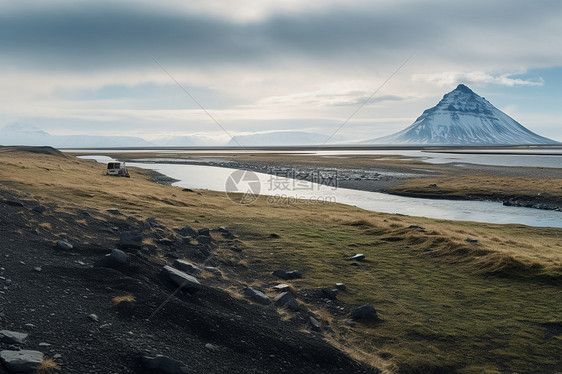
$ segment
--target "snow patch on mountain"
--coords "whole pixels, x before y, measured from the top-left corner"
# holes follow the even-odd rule
[[[425,144],[448,145],[520,145],[559,144],[555,141],[535,134],[495,107],[489,102],[475,93],[465,85],[460,84],[456,89],[447,94],[443,98],[436,106],[426,110],[413,124],[403,130],[392,135],[366,141],[362,143],[395,144]]]

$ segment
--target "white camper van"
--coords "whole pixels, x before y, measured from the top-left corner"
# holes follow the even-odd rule
[[[124,162],[109,162],[107,165],[107,170],[106,174],[109,175],[115,176],[130,177],[129,173],[126,167]]]

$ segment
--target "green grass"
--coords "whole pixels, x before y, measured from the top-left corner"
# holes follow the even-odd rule
[[[375,306],[382,319],[381,323],[346,326],[344,320],[332,317],[324,310],[317,311],[332,328],[324,338],[355,357],[392,372],[524,373],[529,372],[556,373],[562,365],[562,336],[549,333],[545,323],[561,323],[562,229],[446,221],[376,213],[336,204],[283,206],[267,204],[262,198],[249,207],[233,204],[224,194],[208,191],[189,193],[176,188],[157,185],[149,181],[147,172],[133,170],[131,180],[100,176],[102,166],[92,163],[39,155],[18,154],[18,163],[9,164],[0,152],[0,178],[5,186],[32,193],[59,204],[61,209],[70,204],[95,207],[100,210],[113,207],[142,220],[151,216],[170,227],[180,227],[188,223],[197,228],[227,225],[238,235],[243,252],[221,251],[218,258],[226,262],[244,264],[235,268],[240,276],[266,284],[275,284],[271,272],[277,268],[297,269],[303,272],[304,278],[291,282],[297,288],[330,287],[337,282],[345,282],[349,291],[340,293],[338,299],[353,305],[369,303]],[[368,260],[353,267],[346,258],[356,253],[364,253]],[[407,227],[413,224],[426,227],[425,233]],[[465,243],[467,237],[478,238],[478,244]],[[270,233],[277,233],[280,238],[270,239]],[[64,171],[56,166],[64,162]]]

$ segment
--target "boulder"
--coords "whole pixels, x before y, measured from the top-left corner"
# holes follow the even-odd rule
[[[318,320],[311,316],[309,316],[309,322],[310,326],[313,331],[320,331],[320,327],[321,327],[320,323]]]
[[[130,262],[129,255],[122,251],[118,249],[112,249],[110,253],[106,255],[94,263],[94,267],[113,268],[111,269],[121,270],[126,268],[130,266]]]
[[[61,240],[60,240],[56,242],[56,247],[63,250],[71,250],[73,249],[73,245],[65,241]]]
[[[191,263],[184,260],[178,259],[174,261],[173,266],[175,268],[184,272],[191,274],[197,274],[201,272],[202,270],[201,268]]]
[[[343,283],[336,283],[335,285],[336,289],[343,291],[345,291],[347,288],[345,284]]]
[[[121,215],[120,211],[118,210],[120,209],[114,208],[109,208],[111,209],[106,209],[106,213],[107,212],[113,215]]]
[[[204,235],[200,235],[195,238],[195,239],[198,243],[203,244],[209,244],[212,242],[212,238],[210,236]]]
[[[188,236],[194,238],[198,236],[198,233],[193,228],[188,225],[186,225],[186,226],[179,230],[176,230],[177,233],[183,236]]]
[[[170,266],[167,265],[162,268],[162,273],[164,276],[183,289],[185,289],[193,291],[201,289],[202,287],[200,283],[196,278],[181,271]]]
[[[26,339],[29,335],[26,333],[17,332],[6,330],[0,330],[0,342],[11,344],[23,344]]]
[[[217,276],[223,277],[221,272],[218,268],[210,266],[206,267],[205,266],[204,270],[213,274]]]
[[[284,292],[276,296],[274,300],[274,304],[279,307],[285,307],[290,310],[296,311],[300,308],[298,302],[292,293],[288,292]]]
[[[141,232],[139,231],[126,231],[121,234],[120,239],[120,246],[123,248],[134,248],[139,249],[142,247],[142,243],[143,237]]]
[[[363,254],[355,254],[354,256],[350,257],[350,260],[363,261],[365,259],[365,255]]]
[[[36,206],[32,208],[32,210],[38,213],[41,213],[45,212],[46,208],[46,207],[39,205],[40,206]]]
[[[321,296],[330,300],[336,300],[338,294],[338,290],[337,289],[323,288],[319,291],[321,292]]]
[[[267,295],[260,291],[251,287],[247,287],[244,291],[244,295],[252,300],[261,304],[266,305],[270,304],[271,301]]]
[[[364,305],[354,309],[351,313],[351,318],[354,320],[378,320],[377,312],[376,311],[374,307],[370,305]]]
[[[290,286],[288,284],[280,283],[273,287],[274,290],[278,292],[286,292],[290,291]]]
[[[7,369],[11,372],[20,373],[31,372],[35,370],[41,363],[44,357],[43,353],[38,351],[27,350],[13,351],[5,350],[0,352],[0,360]]]
[[[187,374],[188,370],[187,366],[182,362],[168,357],[159,355],[154,357],[143,356],[141,362],[142,367],[149,373],[181,374]]]
[[[23,207],[24,205],[21,201],[15,200],[2,200],[4,204],[11,206],[18,207]]]
[[[163,226],[159,224],[155,218],[153,217],[149,217],[151,218],[147,218],[144,223],[145,227],[149,229],[158,228],[163,228]]]
[[[279,269],[279,270],[274,271],[272,274],[282,279],[287,280],[293,279],[302,278],[302,274],[298,271],[297,270],[287,271]]]
[[[198,230],[198,235],[201,236],[206,236],[210,237],[211,236],[210,231],[208,228],[201,228],[203,229]]]
[[[468,238],[467,237],[466,242],[471,243],[478,243],[478,240],[477,239],[469,238]]]

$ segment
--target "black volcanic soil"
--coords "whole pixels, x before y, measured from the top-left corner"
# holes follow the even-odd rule
[[[181,361],[194,373],[370,373],[378,371],[359,364],[323,340],[321,332],[306,331],[309,312],[302,310],[291,321],[282,321],[274,305],[263,306],[235,297],[223,290],[231,286],[242,292],[244,283],[224,264],[211,257],[207,264],[217,265],[229,279],[208,274],[201,282],[204,288],[194,294],[181,291],[170,297],[175,288],[159,275],[163,264],[152,254],[163,253],[165,259],[186,258],[202,263],[201,253],[208,249],[212,252],[220,239],[216,233],[210,247],[199,248],[199,244],[178,244],[125,250],[130,256],[133,265],[120,271],[108,268],[92,267],[93,263],[118,246],[120,233],[131,230],[141,230],[146,240],[174,235],[170,228],[153,229],[133,218],[92,209],[64,208],[40,201],[35,196],[16,193],[0,186],[0,329],[30,333],[27,341],[19,346],[0,343],[0,350],[19,348],[37,350],[54,359],[64,373],[147,373],[140,365],[142,355],[164,355]],[[111,298],[131,293],[137,299],[132,309],[112,308]],[[76,246],[70,252],[59,249],[54,245],[60,238]],[[169,298],[169,302],[152,317],[148,318]],[[41,213],[32,209],[41,205],[47,209]],[[98,316],[97,322],[90,318],[91,313]],[[0,364],[0,373],[8,372]]]

